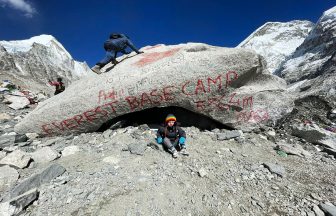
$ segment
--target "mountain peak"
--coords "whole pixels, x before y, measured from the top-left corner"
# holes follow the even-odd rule
[[[9,53],[23,52],[27,52],[31,49],[33,44],[36,43],[41,44],[45,46],[50,46],[52,41],[53,41],[59,44],[59,42],[51,35],[47,35],[43,34],[41,35],[32,37],[28,39],[22,40],[2,41],[0,41],[0,45],[4,47]]]

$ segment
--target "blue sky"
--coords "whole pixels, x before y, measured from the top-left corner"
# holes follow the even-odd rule
[[[118,1],[112,0],[80,0],[76,1],[66,0],[0,0],[0,40],[19,40],[42,34],[50,34],[57,38],[77,61],[86,61],[91,67],[104,56],[103,43],[107,38],[110,32],[119,32],[127,34],[137,47],[162,43],[167,44],[175,44],[189,42],[200,42],[218,46],[233,47],[237,45],[257,28],[266,22],[271,21],[284,22],[294,20],[308,20],[315,23],[324,11],[336,5],[336,0],[256,0],[252,1],[242,0],[221,1],[178,0],[163,1],[157,0],[122,0]]]

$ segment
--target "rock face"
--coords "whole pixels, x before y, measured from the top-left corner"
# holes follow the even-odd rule
[[[65,49],[55,38],[49,35],[42,35],[34,37],[27,40],[15,41],[0,41],[0,79],[9,79],[14,83],[25,89],[29,89],[33,91],[37,91],[41,90],[47,92],[53,91],[53,88],[47,85],[47,80],[50,79],[54,80],[58,77],[62,77],[64,82],[68,84],[91,72],[86,63],[74,61],[70,54]]]
[[[124,57],[112,71],[98,76],[84,78],[72,85],[62,93],[42,103],[14,128],[19,133],[35,132],[46,135],[77,133],[97,130],[101,125],[110,119],[129,113],[157,107],[167,107],[172,106],[181,107],[190,111],[201,114],[231,127],[242,128],[273,121],[283,114],[291,110],[291,99],[286,96],[283,91],[286,87],[284,80],[272,75],[263,67],[264,63],[258,54],[252,51],[241,49],[231,49],[211,46],[204,44],[189,43],[180,45],[147,47],[143,49],[145,53],[140,55]]]
[[[279,22],[268,22],[261,26],[242,42],[236,47],[242,48],[251,49],[264,57],[267,63],[267,69],[272,73],[276,72],[275,71],[286,58],[292,54],[299,45],[304,41],[308,34],[314,26],[313,22],[307,21],[301,21],[297,20],[283,23]]]
[[[296,82],[301,80],[314,78],[320,75],[328,72],[327,67],[331,67],[335,61],[333,58],[335,58],[336,42],[336,7],[334,7],[324,12],[322,16],[304,41],[288,59],[282,65],[275,73],[283,78],[290,83]]]

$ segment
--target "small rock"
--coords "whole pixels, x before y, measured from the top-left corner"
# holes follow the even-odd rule
[[[106,156],[103,160],[104,162],[114,164],[118,164],[120,160],[121,159],[114,157],[116,156],[108,156],[107,158]]]
[[[33,189],[25,193],[6,202],[2,203],[0,203],[0,215],[2,216],[6,216],[19,215],[19,213],[29,205],[33,203],[34,201],[38,199],[38,192],[36,188]]]
[[[282,177],[286,176],[285,175],[285,169],[281,166],[275,164],[269,163],[263,163],[263,165],[267,168],[268,168],[271,173],[274,173]]]
[[[324,212],[328,215],[332,216],[336,216],[336,207],[330,203],[327,204],[327,203],[323,204],[320,204],[319,206],[322,210]]]
[[[276,134],[275,131],[268,131],[267,134],[273,137],[277,135]]]
[[[81,150],[79,148],[78,146],[67,146],[69,147],[65,147],[63,151],[61,153],[63,157],[65,157],[76,153]]]
[[[0,113],[0,122],[6,122],[10,120],[11,120],[11,116],[6,113]]]
[[[38,188],[41,185],[49,182],[53,179],[61,175],[66,171],[65,168],[60,165],[56,164],[52,164],[39,174],[36,174],[26,179],[19,184],[11,191],[10,196],[11,198],[16,197],[34,188]]]
[[[217,134],[217,140],[228,140],[233,138],[240,137],[242,135],[242,131],[236,130],[232,130],[234,131],[227,131],[220,133]]]
[[[31,154],[31,156],[35,162],[40,163],[44,163],[52,161],[59,157],[59,155],[56,151],[49,147],[46,147],[39,149]]]
[[[5,157],[0,161],[0,164],[10,165],[21,169],[27,167],[31,159],[31,158],[27,153],[20,150],[15,150],[17,151],[12,152]]]
[[[198,172],[198,173],[200,177],[205,177],[207,174],[206,170],[204,168],[200,168]]]
[[[7,165],[5,166],[0,167],[0,191],[4,191],[8,189],[14,185],[19,177],[19,173],[13,168]]]
[[[21,142],[25,142],[29,139],[28,138],[25,134],[17,134],[15,137],[15,141],[13,142],[17,143]]]
[[[312,209],[314,212],[316,216],[325,216],[324,212],[316,205],[314,204]]]
[[[36,133],[26,133],[26,137],[27,136],[29,140],[33,140],[39,137],[40,136]]]

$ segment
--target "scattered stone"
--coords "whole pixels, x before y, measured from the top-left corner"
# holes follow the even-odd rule
[[[25,134],[17,134],[15,137],[15,141],[13,142],[17,143],[21,142],[25,142],[29,139],[28,138]]]
[[[294,146],[296,147],[290,145],[283,142],[280,142],[275,148],[275,150],[280,150],[286,152],[287,154],[298,155],[298,156],[311,157],[311,153],[310,153],[302,148],[302,146],[298,145]]]
[[[0,160],[5,157],[7,153],[4,151],[0,151]]]
[[[0,122],[4,122],[3,123],[8,121],[11,120],[12,117],[6,113],[0,113]]]
[[[26,133],[26,137],[27,136],[29,140],[33,140],[39,137],[40,136],[36,133]]]
[[[200,168],[198,172],[198,173],[200,177],[203,177],[207,176],[207,173],[205,169],[204,168]]]
[[[25,97],[11,95],[7,95],[6,94],[5,99],[8,103],[10,103],[9,107],[15,110],[23,109],[23,108],[27,107],[30,103],[30,101]]]
[[[330,203],[326,203],[324,204],[320,204],[319,206],[322,210],[324,212],[329,216],[329,215],[332,216],[336,216],[336,207]]]
[[[4,147],[14,145],[15,139],[15,135],[4,135],[0,137],[0,149],[3,149]]]
[[[325,216],[324,212],[316,205],[314,204],[312,208],[312,209],[316,215],[317,216]]]
[[[324,148],[323,151],[328,153],[328,154],[332,155],[336,157],[336,149],[328,148]]]
[[[33,160],[38,163],[44,163],[52,161],[59,157],[59,155],[56,151],[49,147],[44,147],[30,154]]]
[[[3,216],[12,216],[19,215],[23,209],[24,209],[38,199],[38,194],[39,194],[36,188],[30,190],[25,193],[6,202],[2,203],[0,203],[0,215]]]
[[[16,150],[16,151],[10,153],[0,161],[0,164],[8,165],[16,167],[21,169],[27,167],[31,159],[31,158],[27,153],[20,150]]]
[[[57,138],[53,138],[46,141],[41,144],[40,146],[50,146],[54,144],[58,141],[62,139],[58,137]]]
[[[64,149],[61,153],[63,157],[65,157],[76,153],[80,151],[79,147],[77,146],[76,146],[72,145],[74,146],[69,146],[64,148]]]
[[[267,168],[268,168],[271,173],[274,173],[282,177],[284,177],[286,173],[285,169],[281,166],[275,164],[269,163],[263,163],[263,165]]]
[[[334,146],[327,146],[332,148],[336,148],[336,139],[331,132],[322,129],[315,124],[309,124],[305,125],[303,124],[299,124],[301,125],[296,125],[292,126],[292,135],[302,138],[311,143],[316,144],[320,144],[325,145],[326,142],[331,144]]]
[[[8,189],[14,185],[19,177],[19,173],[13,168],[7,165],[5,166],[0,167],[0,191],[4,191]]]
[[[277,135],[276,134],[275,131],[268,131],[267,134],[273,137]]]
[[[63,174],[66,170],[65,168],[58,164],[53,164],[47,168],[39,174],[36,174],[30,177],[19,184],[11,191],[10,196],[11,198],[16,197],[34,188],[38,188],[41,185],[49,182],[53,179]]]
[[[143,141],[141,141],[137,143],[132,143],[128,145],[128,149],[131,153],[132,154],[140,155],[144,155],[144,153],[147,147],[147,143]]]
[[[233,138],[240,137],[242,134],[242,132],[238,130],[234,130],[232,131],[227,131],[220,133],[217,134],[217,140],[228,140]]]
[[[121,159],[114,157],[116,156],[108,156],[107,158],[106,156],[103,160],[104,162],[114,164],[118,164],[120,160]]]

